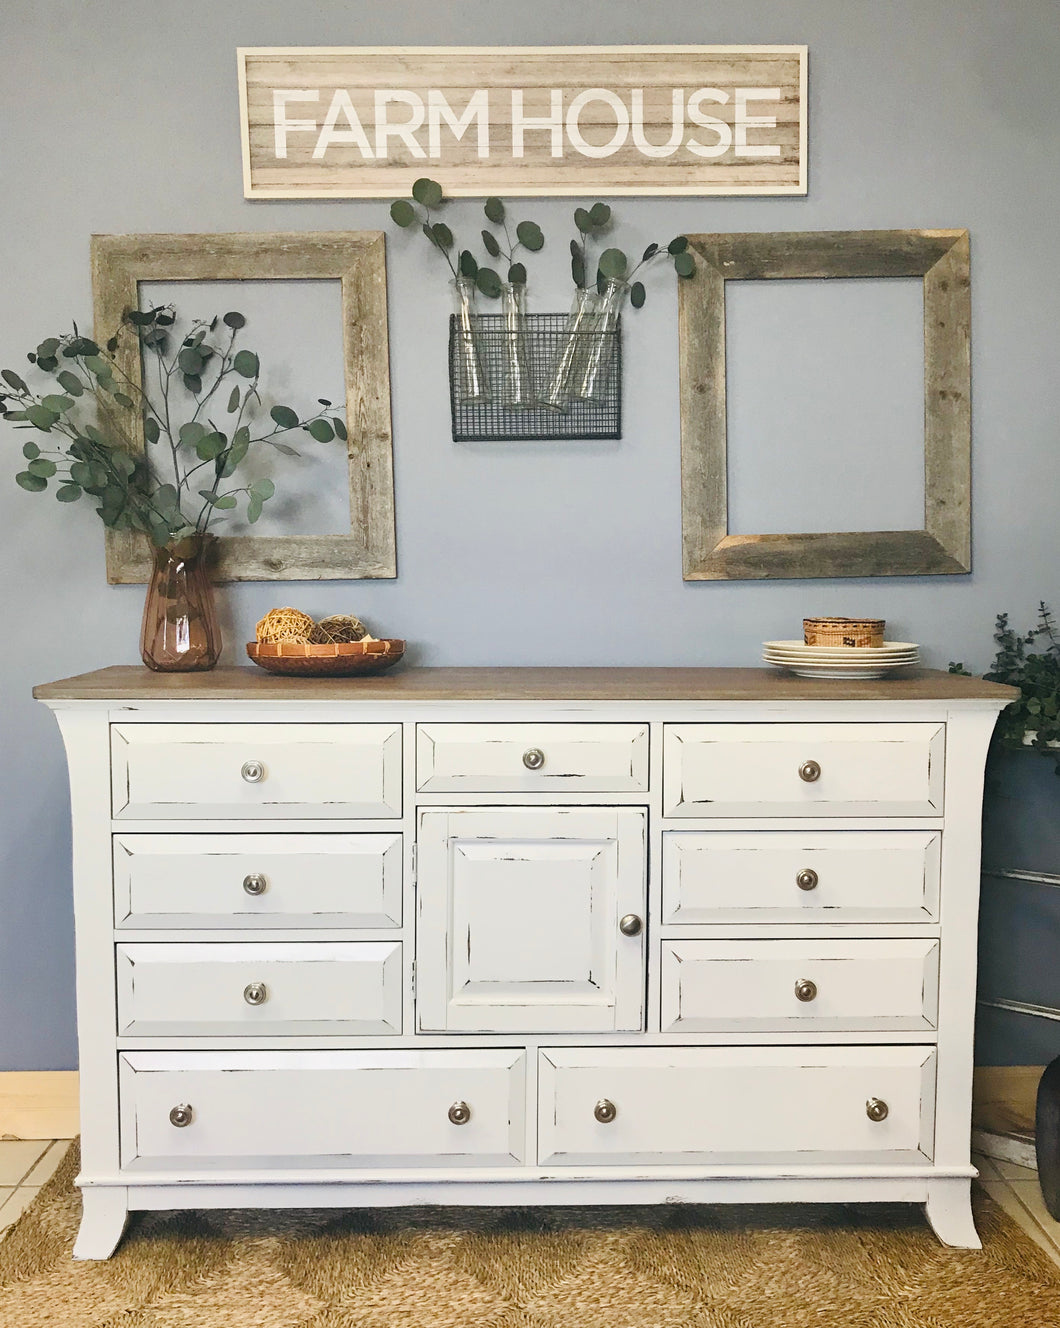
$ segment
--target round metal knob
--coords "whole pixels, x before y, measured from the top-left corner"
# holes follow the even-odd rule
[[[801,780],[808,783],[816,782],[819,778],[821,774],[821,768],[818,762],[809,759],[800,765],[798,773]]]
[[[448,1111],[448,1120],[455,1125],[463,1125],[469,1122],[471,1118],[471,1110],[468,1104],[463,1101],[459,1101],[452,1104]]]
[[[596,1104],[594,1108],[594,1116],[597,1121],[601,1123],[610,1123],[615,1120],[617,1113],[617,1109],[614,1103],[607,1099],[601,1099]]]
[[[259,896],[265,893],[268,887],[267,877],[259,873],[251,873],[244,877],[242,884],[243,889],[248,895],[255,896]]]
[[[265,1003],[268,998],[268,989],[265,983],[259,982],[254,982],[247,985],[244,989],[243,996],[246,1003],[252,1006],[259,1006]]]
[[[194,1116],[194,1112],[192,1106],[187,1104],[180,1104],[172,1108],[169,1114],[170,1123],[174,1126],[180,1128],[186,1127],[192,1123]]]
[[[250,783],[254,783],[261,782],[265,775],[265,767],[263,763],[255,760],[251,760],[244,763],[241,768],[241,776],[244,781]]]
[[[796,876],[796,883],[799,888],[804,891],[810,891],[815,889],[819,883],[819,878],[817,872],[811,868],[807,868],[799,871]]]
[[[620,919],[619,928],[622,934],[628,937],[633,937],[639,935],[643,926],[642,920],[637,914],[627,914]]]
[[[798,1000],[802,1002],[809,1002],[814,1000],[819,992],[816,983],[809,979],[800,979],[795,984],[794,991]]]
[[[545,755],[540,749],[532,748],[524,752],[522,759],[524,766],[530,770],[539,770],[545,765]]]
[[[866,1105],[866,1113],[870,1120],[877,1122],[881,1122],[886,1119],[889,1114],[889,1108],[887,1103],[880,1099],[874,1097],[867,1100]]]

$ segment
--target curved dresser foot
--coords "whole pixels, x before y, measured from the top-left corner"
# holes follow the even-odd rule
[[[128,1193],[125,1187],[91,1187],[82,1189],[83,1214],[72,1257],[81,1260],[100,1260],[109,1258],[121,1240],[128,1218]]]
[[[924,1207],[926,1218],[941,1242],[948,1246],[971,1249],[982,1249],[982,1244],[973,1221],[970,1198],[970,1180],[960,1179],[932,1187]]]

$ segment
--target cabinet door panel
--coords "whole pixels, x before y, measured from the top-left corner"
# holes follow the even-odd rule
[[[629,913],[643,919],[645,894],[645,812],[641,809],[574,809],[537,809],[421,812],[419,842],[417,992],[418,1021],[421,1031],[581,1031],[636,1030],[642,1028],[644,995],[644,934],[623,935],[619,920]]]

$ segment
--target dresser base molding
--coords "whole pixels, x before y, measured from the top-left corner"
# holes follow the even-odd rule
[[[346,1179],[229,1183],[186,1181],[164,1184],[94,1182],[79,1177],[85,1211],[74,1255],[76,1259],[108,1259],[120,1241],[130,1212],[195,1209],[386,1208],[421,1206],[547,1206],[810,1203],[911,1203],[924,1205],[927,1220],[943,1244],[970,1249],[982,1248],[970,1213],[970,1185],[976,1169],[969,1167],[950,1174],[934,1169],[929,1177],[914,1168],[890,1168],[886,1174],[811,1175],[808,1168],[790,1168],[787,1175],[640,1178],[610,1175],[600,1178],[558,1177],[533,1181],[485,1180],[440,1183],[374,1179],[352,1182]]]
[[[969,1148],[982,777],[990,731],[1013,689],[927,671],[865,685],[793,680],[768,670],[417,670],[326,686],[229,669],[182,679],[122,668],[37,689],[58,719],[68,758],[73,816],[84,1215],[75,1258],[108,1258],[133,1210],[237,1208],[907,1202],[920,1204],[942,1242],[975,1249]],[[346,970],[373,976],[376,953],[389,955],[386,979],[351,987]]]

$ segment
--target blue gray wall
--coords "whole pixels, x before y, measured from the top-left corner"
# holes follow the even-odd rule
[[[263,610],[290,601],[312,612],[349,607],[380,632],[408,637],[423,663],[744,664],[757,661],[761,640],[794,635],[804,612],[886,616],[893,636],[922,642],[928,663],[987,667],[996,610],[1029,624],[1039,597],[1060,603],[1055,511],[1060,473],[1056,235],[1060,206],[1060,32],[1054,0],[743,0],[611,0],[596,2],[328,5],[299,0],[167,6],[124,0],[6,0],[0,113],[0,365],[18,366],[26,349],[74,320],[91,324],[90,233],[387,228],[387,202],[246,202],[242,196],[235,71],[237,45],[808,43],[810,54],[810,191],[805,198],[632,199],[615,201],[629,249],[684,231],[968,227],[972,238],[974,321],[974,572],[970,577],[852,582],[684,583],[681,578],[675,291],[660,279],[627,330],[625,438],[618,444],[453,445],[448,432],[444,354],[448,293],[426,247],[399,235],[388,246],[399,569],[397,581],[324,586],[233,585],[222,593],[228,659],[234,662]],[[14,488],[19,434],[9,434],[0,452],[3,761],[0,765],[0,1070],[75,1065],[68,815],[63,758],[53,719],[29,698],[32,684],[116,662],[135,663],[142,589],[106,586],[101,530],[87,505],[67,509]],[[1034,998],[1060,1000],[1049,890],[993,884],[986,964],[991,983],[1013,993],[1029,971],[1018,948],[1036,944]],[[1014,835],[1036,836],[1026,861],[1057,871],[1057,787],[1046,764],[1028,756],[995,793]],[[538,265],[537,309],[564,306],[563,254],[572,202],[548,199],[526,207],[552,239],[554,263]],[[794,414],[767,380],[745,426],[754,441],[781,430],[794,449],[812,444],[813,411]],[[1060,1049],[1054,1028],[1019,1019],[984,1043],[983,1058],[1042,1060]],[[752,519],[764,519],[755,497],[778,490],[767,447],[758,446],[738,477]],[[787,478],[784,516],[814,504],[824,481],[816,458]],[[885,400],[889,369],[910,356],[901,336],[885,340],[876,392]],[[823,366],[845,345],[843,323],[819,332]],[[1006,829],[995,846],[1006,867],[1018,856]]]

